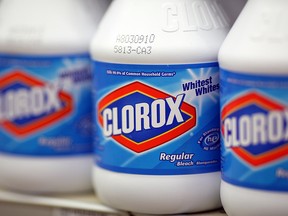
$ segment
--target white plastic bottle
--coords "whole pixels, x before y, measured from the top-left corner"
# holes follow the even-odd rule
[[[230,24],[220,0],[114,0],[104,17],[91,44],[91,52],[94,63],[95,118],[97,135],[96,140],[96,162],[94,170],[94,186],[100,200],[113,207],[134,212],[157,214],[166,214],[202,211],[220,207],[220,193],[219,110],[219,70],[217,60],[219,48],[229,30]]]
[[[35,193],[51,193],[76,192],[92,189],[91,179],[92,155],[92,139],[91,78],[91,62],[89,52],[89,44],[92,36],[109,3],[107,0],[60,0],[5,0],[1,2],[0,13],[0,134],[0,187],[20,191]]]
[[[288,122],[287,116],[288,100],[288,16],[287,12],[288,6],[288,0],[249,0],[224,42],[219,54],[221,92],[220,96],[221,101],[222,143],[222,155],[223,163],[222,168],[221,199],[228,216],[258,215],[265,216],[280,216],[287,215],[288,209],[288,150],[287,138]]]

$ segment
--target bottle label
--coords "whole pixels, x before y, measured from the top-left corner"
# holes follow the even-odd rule
[[[221,126],[222,134],[221,138],[222,152],[222,178],[227,182],[236,185],[250,188],[279,191],[288,191],[288,92],[288,76],[260,76],[239,74],[229,71],[221,70]]]
[[[92,100],[91,89],[92,83],[91,62],[89,54],[80,54],[78,55],[48,56],[26,56],[0,55],[0,141],[1,139],[0,151],[4,153],[35,156],[59,156],[92,153]]]
[[[95,103],[94,107],[96,112],[95,118],[96,124],[96,162],[99,167],[113,171],[127,173],[160,175],[191,174],[214,172],[220,170],[219,85],[219,69],[217,63],[178,65],[137,65],[104,63],[95,61],[94,66],[94,75]]]

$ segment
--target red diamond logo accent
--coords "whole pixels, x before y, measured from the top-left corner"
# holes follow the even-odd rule
[[[182,102],[181,107],[181,112],[190,117],[185,121],[173,128],[161,133],[156,136],[147,139],[140,142],[136,142],[123,134],[119,135],[113,135],[112,138],[122,145],[131,150],[135,152],[140,153],[149,150],[153,148],[164,144],[169,141],[174,139],[196,126],[196,108],[185,102]],[[118,100],[126,97],[135,93],[139,93],[146,96],[151,99],[164,99],[172,96],[166,93],[147,85],[140,82],[134,82],[114,91],[106,96],[99,102],[98,107],[98,121],[103,128],[103,120],[102,111],[108,106]]]
[[[283,111],[285,108],[285,106],[274,101],[266,96],[261,95],[260,93],[255,92],[251,92],[244,95],[234,100],[228,104],[224,107],[221,113],[222,127],[222,134],[224,137],[224,130],[223,123],[226,118],[233,113],[237,111],[250,105],[256,105],[268,111],[272,110],[277,111]],[[267,164],[273,161],[283,157],[287,157],[288,153],[288,143],[279,147],[264,153],[258,155],[254,155],[248,151],[244,148],[240,147],[232,147],[233,152],[245,161],[254,166],[259,166]]]
[[[72,112],[73,108],[73,99],[68,93],[63,91],[59,91],[58,96],[64,106],[59,110],[49,114],[27,123],[19,125],[12,121],[5,120],[0,123],[1,127],[10,133],[20,137],[24,137],[43,129],[64,118]],[[48,83],[46,83],[29,75],[24,72],[17,70],[15,70],[1,77],[0,78],[0,89],[2,90],[9,86],[16,84],[24,84],[30,87],[39,86],[41,87]]]

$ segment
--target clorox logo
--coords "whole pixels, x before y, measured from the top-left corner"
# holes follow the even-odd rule
[[[287,157],[288,153],[288,109],[283,105],[275,101],[268,97],[257,92],[251,92],[237,98],[226,105],[223,109],[221,114],[222,124],[222,133],[225,143],[225,148],[231,148],[233,152],[246,162],[256,167],[259,166],[266,165],[282,158]]]
[[[21,137],[29,135],[37,131],[45,128],[52,124],[61,120],[71,113],[73,109],[73,101],[71,96],[66,92],[59,90],[54,86],[37,79],[22,71],[13,71],[0,77],[0,124],[2,128],[13,135]]]
[[[180,94],[175,97],[144,84],[140,82],[134,82],[118,89],[107,95],[98,103],[98,120],[103,129],[103,134],[107,137],[111,137],[120,144],[133,151],[139,153],[164,144],[169,141],[174,139],[196,126],[196,109],[184,101],[185,94]]]

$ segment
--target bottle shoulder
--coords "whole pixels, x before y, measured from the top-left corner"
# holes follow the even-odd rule
[[[183,33],[183,35],[176,35],[152,31],[148,30],[142,33],[121,34],[110,35],[110,38],[104,37],[105,34],[94,37],[93,41],[90,45],[90,52],[92,55],[93,59],[100,61],[118,62],[151,63],[169,63],[173,62],[178,63],[201,62],[210,61],[217,61],[217,57],[218,51],[225,36],[225,32],[218,34],[220,35],[202,36],[199,34],[195,35],[187,33]],[[122,42],[117,39],[122,37],[135,42]],[[145,42],[147,38],[156,38],[149,42]],[[143,42],[139,42],[139,40],[144,40]],[[218,36],[217,40],[214,39]]]
[[[18,0],[16,1],[5,1],[0,7],[0,52],[10,52],[34,54],[41,53],[52,53],[89,51],[89,43],[98,24],[108,5],[102,0],[97,1],[98,4],[93,5],[97,16],[87,12],[86,8],[88,1],[82,1],[75,0],[69,1],[65,0],[55,6],[55,2],[49,1],[40,2],[36,0],[29,0],[29,3]],[[26,6],[33,4],[33,8]]]
[[[269,11],[265,5],[270,1],[263,1],[256,0],[247,3],[245,7],[227,36],[219,52],[219,60],[220,66],[226,69],[259,73],[276,74],[274,73],[284,74],[288,74],[288,31],[284,24],[288,19],[288,14],[283,11],[281,4],[273,4],[269,9]],[[288,2],[282,1],[282,3],[288,6]]]
[[[227,34],[229,30],[230,26],[229,18],[223,13],[221,5],[217,1],[211,0],[205,3],[198,1],[185,2],[179,1],[170,2],[165,0],[149,1],[139,0],[136,5],[133,1],[122,0],[113,2],[103,19],[92,41],[90,48],[91,53],[94,59],[102,61],[107,61],[145,63],[163,63],[176,62],[174,63],[189,62],[216,61],[219,48]],[[200,10],[204,9],[204,13],[199,15]],[[215,8],[216,12],[212,13]]]

